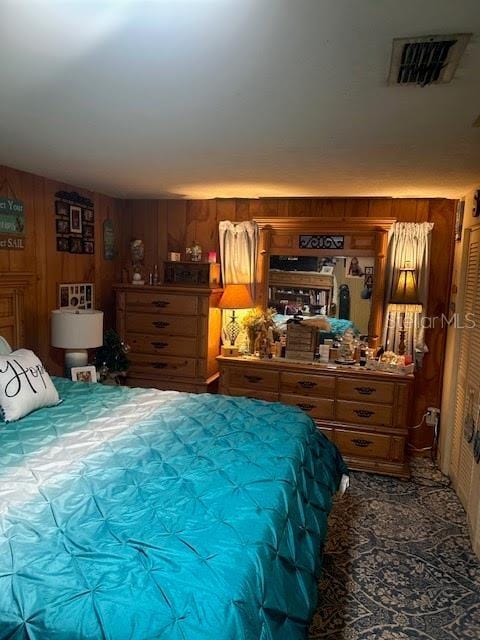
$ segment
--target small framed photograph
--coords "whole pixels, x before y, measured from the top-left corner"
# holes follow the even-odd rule
[[[55,209],[56,215],[60,216],[64,216],[68,217],[70,213],[70,205],[67,204],[61,201],[56,200],[55,205]]]
[[[59,308],[64,308],[69,306],[69,290],[68,286],[60,285],[59,288]]]
[[[57,245],[57,251],[66,252],[70,251],[70,245],[69,238],[67,237],[57,237],[56,241]]]
[[[68,234],[70,230],[69,221],[68,219],[64,218],[57,218],[56,221],[56,233],[59,234]]]
[[[93,239],[94,237],[94,226],[89,224],[84,224],[83,227],[83,238],[86,239]]]
[[[86,223],[93,223],[94,221],[94,211],[91,209],[84,209],[83,212],[83,221]]]
[[[325,275],[329,276],[333,275],[334,270],[334,266],[332,265],[323,265],[320,272],[321,275]]]
[[[70,249],[69,249],[71,253],[79,254],[83,253],[83,249],[82,240],[81,238],[71,237],[70,238]]]
[[[93,383],[97,383],[97,374],[95,366],[91,365],[90,366],[76,367],[72,367],[71,371],[71,375],[72,381],[76,382]]]
[[[84,240],[83,243],[83,253],[88,254],[94,254],[94,242],[92,241],[88,241]]]
[[[82,210],[80,206],[70,205],[70,232],[75,233],[82,234]]]

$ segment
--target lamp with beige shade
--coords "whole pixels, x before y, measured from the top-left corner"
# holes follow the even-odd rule
[[[399,355],[405,355],[406,349],[405,337],[406,333],[405,324],[405,314],[408,313],[416,314],[421,312],[423,307],[418,298],[418,291],[414,268],[410,266],[407,262],[405,267],[399,270],[399,275],[388,306],[388,311],[392,313],[401,313],[400,338],[398,352]]]
[[[235,343],[241,330],[241,328],[236,318],[235,311],[239,309],[249,309],[255,306],[250,293],[249,287],[245,284],[227,284],[225,288],[219,303],[220,308],[226,310],[231,310],[230,320],[222,330],[231,344],[222,346],[222,355],[230,355],[228,356],[238,355],[238,350]]]

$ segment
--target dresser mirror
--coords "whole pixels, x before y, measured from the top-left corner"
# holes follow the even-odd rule
[[[275,320],[277,324],[283,324],[294,315],[301,314],[304,318],[323,317],[330,327],[331,335],[342,335],[350,327],[356,335],[368,335],[371,310],[371,302],[374,278],[375,256],[362,257],[352,256],[323,256],[319,250],[319,256],[285,255],[270,255],[268,275],[268,306],[275,309],[277,313]]]
[[[357,334],[368,336],[370,345],[374,347],[378,345],[381,337],[384,312],[384,295],[388,233],[395,221],[370,218],[314,218],[310,217],[286,218],[257,218],[260,234],[259,261],[257,291],[257,303],[263,307],[273,307],[284,320],[298,312],[305,316],[326,316],[331,326],[331,334],[340,334],[350,325]]]

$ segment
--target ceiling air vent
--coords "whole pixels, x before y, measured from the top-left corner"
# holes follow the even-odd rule
[[[390,71],[388,80],[389,84],[404,85],[416,84],[422,86],[447,83],[451,81],[460,59],[470,38],[471,34],[454,34],[452,35],[429,36],[410,38],[398,38],[393,40],[392,54]]]

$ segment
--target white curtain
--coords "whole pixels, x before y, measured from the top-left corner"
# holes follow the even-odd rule
[[[255,288],[257,265],[257,257],[259,233],[257,224],[251,220],[238,223],[227,221],[220,221],[219,226],[220,252],[223,284],[246,284],[250,286],[252,296],[255,300]]]
[[[433,223],[396,223],[394,226],[389,242],[387,269],[385,317],[382,342],[387,350],[396,351],[398,347],[401,318],[401,313],[389,313],[388,308],[388,302],[392,294],[392,289],[396,285],[400,269],[408,265],[414,267],[417,283],[419,300],[423,306],[422,312],[417,314],[405,313],[406,343],[406,353],[412,356],[420,367],[424,353],[428,351],[424,338],[424,326],[423,319],[426,315],[428,296],[428,285],[430,265],[431,232],[433,228]]]

